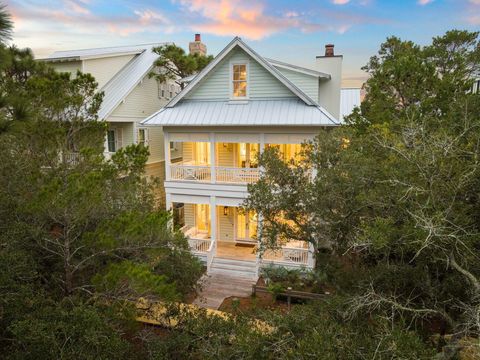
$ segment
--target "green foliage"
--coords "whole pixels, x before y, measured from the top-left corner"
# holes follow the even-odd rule
[[[7,359],[108,359],[114,358],[121,359],[132,359],[133,353],[128,342],[122,339],[120,330],[116,328],[114,323],[97,307],[80,303],[63,302],[59,304],[45,304],[33,312],[19,316],[9,325],[8,330],[11,340],[10,353],[5,354]]]
[[[4,45],[7,41],[11,39],[13,25],[10,14],[6,11],[6,9],[5,5],[0,5],[0,45]]]
[[[158,275],[154,273],[152,267],[144,263],[134,263],[130,261],[124,261],[120,263],[111,263],[105,270],[103,274],[97,273],[92,280],[98,291],[102,293],[111,294],[116,297],[126,294],[130,294],[135,298],[142,296],[150,295],[161,297],[162,299],[171,301],[178,300],[178,295],[175,286],[167,283],[166,275]]]
[[[476,74],[480,73],[480,34],[454,30],[434,39],[431,44],[423,47],[394,37],[388,39],[364,68],[370,75],[365,87],[367,96],[360,106],[347,120],[348,126],[320,132],[316,139],[304,145],[304,159],[296,164],[284,164],[274,150],[266,150],[259,160],[265,174],[257,184],[249,185],[249,197],[245,205],[261,214],[266,221],[259,237],[264,247],[275,247],[282,239],[297,239],[309,241],[317,251],[317,265],[336,286],[343,284],[339,291],[352,297],[351,312],[381,314],[393,322],[404,320],[408,324],[428,323],[434,319],[441,319],[443,331],[480,332],[480,325],[470,314],[478,313],[480,294],[480,270],[478,256],[480,245],[479,199],[480,185],[479,147],[480,139],[480,96],[470,91]],[[330,253],[339,260],[337,265],[320,260]],[[311,182],[307,172],[314,167],[318,176]]]
[[[180,354],[182,358],[191,359],[304,359],[308,358],[320,359],[431,359],[435,354],[431,347],[413,332],[404,330],[400,327],[392,327],[381,319],[345,321],[339,310],[343,307],[344,300],[333,298],[327,303],[313,303],[309,305],[294,306],[289,313],[264,312],[261,318],[269,324],[271,331],[253,326],[251,319],[240,315],[227,319],[207,315],[204,311],[193,311],[186,309],[171,308],[171,314],[180,320],[179,327],[162,336],[144,336],[145,345],[151,358],[174,358]]]
[[[171,80],[175,81],[183,89],[186,83],[179,81],[182,79],[199,72],[213,60],[213,55],[204,56],[199,54],[186,54],[182,48],[175,45],[164,45],[159,47],[154,48],[153,51],[159,55],[159,58],[156,60],[155,65],[160,71],[151,73],[150,76],[154,77],[161,83]]]

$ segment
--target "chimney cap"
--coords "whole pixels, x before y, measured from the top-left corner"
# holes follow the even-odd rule
[[[196,33],[195,36],[195,40],[196,42],[200,42],[201,40],[201,35],[200,33]]]
[[[331,44],[325,44],[325,56],[328,57],[333,57],[334,55],[334,44],[329,43]]]

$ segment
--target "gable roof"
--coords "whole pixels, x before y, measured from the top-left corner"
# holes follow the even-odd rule
[[[149,49],[145,49],[138,55],[131,60],[111,79],[99,90],[104,91],[104,98],[98,113],[99,119],[106,119],[115,109],[130,93],[142,80],[150,71],[152,68],[159,55],[153,52],[151,46]]]
[[[63,61],[75,61],[92,59],[104,57],[125,55],[132,54],[139,54],[147,49],[151,49],[153,47],[163,45],[158,43],[153,43],[147,44],[125,46],[105,47],[101,48],[83,49],[75,50],[57,51],[44,58],[38,60],[50,62]]]
[[[215,66],[221,62],[234,48],[239,47],[255,60],[273,76],[284,85],[307,105],[317,105],[315,101],[312,99],[289,80],[277,69],[264,58],[258,54],[245,43],[239,37],[235,37],[198,75],[193,78],[183,90],[166,105],[166,107],[173,107],[182,99],[193,90],[206,75],[215,68]]]

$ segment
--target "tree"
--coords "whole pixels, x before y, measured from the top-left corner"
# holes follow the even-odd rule
[[[6,10],[6,9],[5,5],[0,5],[0,45],[4,46],[6,42],[11,39],[11,37],[13,26],[10,15]]]
[[[250,186],[246,206],[261,213],[266,219],[260,238],[268,245],[273,246],[277,238],[300,238],[312,242],[317,249],[326,249],[357,263],[361,277],[354,288],[346,289],[352,296],[351,314],[381,313],[396,322],[401,318],[421,324],[434,318],[444,320],[444,332],[448,329],[463,333],[480,331],[478,320],[480,307],[478,251],[480,247],[479,189],[480,97],[470,92],[474,78],[480,67],[480,45],[478,34],[464,31],[449,31],[443,36],[434,38],[430,45],[424,47],[393,37],[381,45],[378,55],[372,57],[364,69],[371,75],[366,84],[367,96],[361,107],[348,118],[346,127],[322,132],[304,148],[304,160],[292,166],[281,163],[272,149],[259,158],[266,175],[256,184]],[[317,175],[310,183],[306,177],[309,169],[316,169]],[[279,221],[278,213],[289,221]]]
[[[211,55],[206,56],[199,54],[186,54],[182,48],[175,45],[163,45],[153,49],[153,51],[159,55],[159,57],[154,64],[159,71],[150,73],[150,75],[156,78],[161,84],[169,80],[174,80],[182,90],[186,84],[180,80],[182,79],[199,72],[213,60],[213,56]]]
[[[141,145],[132,145],[120,150],[109,161],[103,157],[103,144],[107,128],[105,122],[98,120],[97,113],[103,97],[91,75],[78,72],[74,78],[65,73],[57,73],[46,64],[34,60],[30,49],[2,48],[0,63],[0,346],[11,358],[132,358],[131,345],[125,338],[126,331],[135,331],[130,322],[135,317],[129,302],[143,296],[166,300],[179,300],[192,290],[203,270],[198,260],[190,254],[187,241],[181,233],[171,231],[167,225],[171,214],[157,210],[153,189],[156,184],[147,180],[144,170],[149,150]],[[169,269],[173,261],[188,270],[182,274],[185,284],[178,284],[176,274]]]

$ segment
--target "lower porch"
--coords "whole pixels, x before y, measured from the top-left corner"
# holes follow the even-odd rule
[[[229,261],[233,265],[240,267],[250,266],[258,274],[260,268],[270,264],[294,268],[299,267],[314,268],[313,251],[305,241],[292,240],[280,245],[275,249],[261,249],[257,240],[258,232],[261,228],[261,222],[255,214],[243,211],[239,206],[213,205],[208,203],[200,204],[175,203],[174,208],[174,220],[188,239],[191,251],[207,265],[207,272],[214,271],[216,262],[225,261],[222,265]]]

